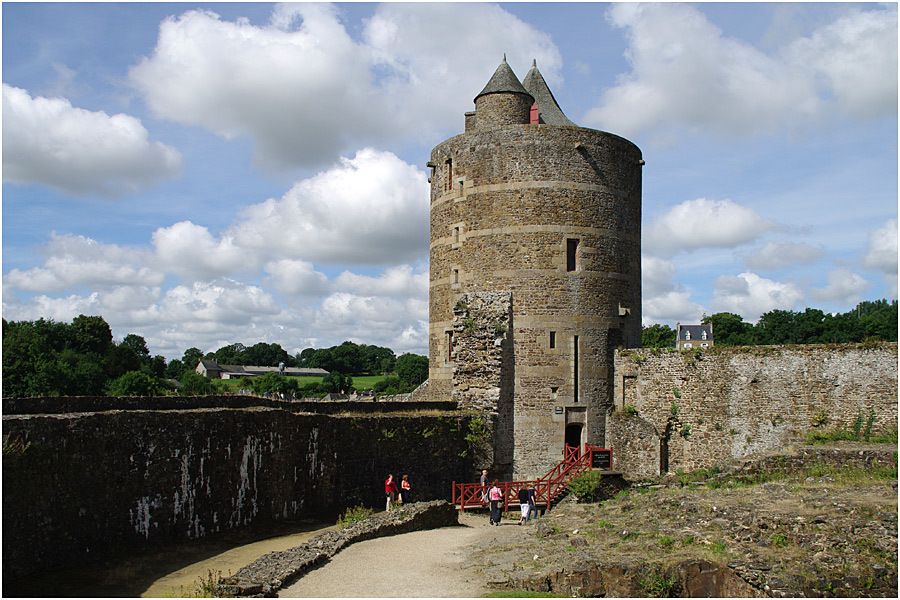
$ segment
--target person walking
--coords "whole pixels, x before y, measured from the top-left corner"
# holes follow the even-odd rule
[[[386,511],[391,510],[393,500],[396,496],[397,492],[397,487],[392,474],[389,473],[384,483],[386,500]]]
[[[531,504],[529,502],[529,490],[525,487],[521,487],[518,494],[521,516],[518,525],[521,525],[527,521],[530,513]]]
[[[499,526],[501,520],[500,503],[503,497],[503,493],[498,484],[498,480],[494,479],[491,487],[488,491],[488,495],[490,502],[490,524]]]
[[[536,497],[536,490],[533,484],[528,489],[529,516],[529,520],[533,520],[537,518]]]
[[[483,504],[487,504],[488,500],[488,470],[483,468],[480,479],[482,502]]]
[[[400,488],[400,499],[402,504],[406,504],[410,502],[411,498],[411,486],[408,474],[403,474],[401,481]]]

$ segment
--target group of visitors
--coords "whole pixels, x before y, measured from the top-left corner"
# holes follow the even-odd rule
[[[393,474],[389,473],[386,478],[384,484],[386,500],[386,511],[390,511],[394,503],[401,505],[411,501],[411,487],[408,474],[403,474],[400,483],[399,490],[394,478]]]
[[[488,470],[483,469],[480,479],[480,483],[482,490],[482,502],[490,505],[490,525],[495,525],[499,526],[501,521],[501,503],[503,502],[504,492],[499,486],[499,481],[494,479],[489,488],[487,484],[488,480]],[[529,518],[536,518],[536,491],[533,485],[521,488],[518,493],[518,498],[520,506],[521,517],[518,524],[521,525],[529,520]]]

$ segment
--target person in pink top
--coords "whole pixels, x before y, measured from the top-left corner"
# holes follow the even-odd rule
[[[411,486],[408,474],[404,474],[402,477],[400,487],[400,499],[402,504],[406,504],[410,502],[411,498]]]
[[[392,474],[388,474],[384,484],[385,488],[386,504],[386,511],[390,510],[394,499],[396,496],[398,490]]]
[[[488,491],[488,495],[490,502],[490,524],[499,526],[501,521],[500,504],[503,498],[503,493],[498,484],[498,480],[494,479],[491,487]]]

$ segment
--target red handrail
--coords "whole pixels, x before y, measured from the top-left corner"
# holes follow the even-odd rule
[[[608,453],[608,464],[612,467],[612,450],[585,444],[583,453],[578,446],[565,446],[563,460],[552,468],[543,476],[536,480],[497,482],[503,494],[504,512],[511,505],[518,506],[518,493],[522,488],[535,487],[535,504],[546,506],[547,510],[564,490],[573,478],[591,469],[594,462],[593,455],[599,453]],[[480,507],[486,505],[486,501],[488,486],[483,486],[479,483],[458,483],[454,481],[452,485],[451,502],[458,505],[463,512],[467,507]]]

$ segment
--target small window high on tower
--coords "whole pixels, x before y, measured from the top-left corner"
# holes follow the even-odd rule
[[[452,159],[448,158],[445,163],[445,190],[448,191],[452,190],[453,186],[453,174]]]
[[[566,269],[569,273],[575,271],[577,266],[576,260],[579,241],[578,239],[567,239],[567,245]]]

